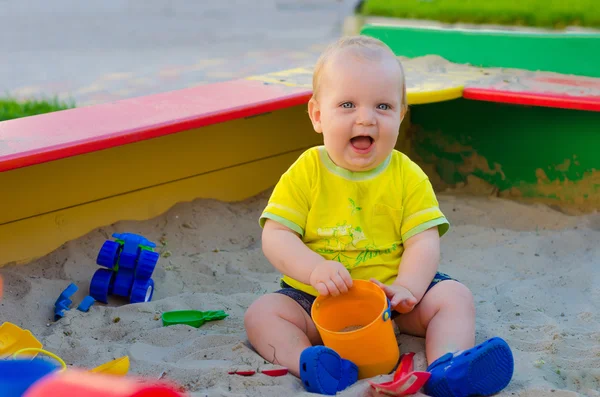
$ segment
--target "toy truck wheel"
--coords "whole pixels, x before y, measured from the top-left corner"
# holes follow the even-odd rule
[[[91,280],[90,285],[90,289],[89,294],[97,301],[104,303],[108,303],[108,297],[111,283],[112,283],[114,273],[110,270],[104,269],[98,269],[94,274]]]
[[[99,252],[96,262],[98,265],[113,269],[116,264],[118,260],[118,254],[120,246],[117,242],[108,240],[104,243]]]
[[[159,259],[159,253],[147,250],[142,250],[139,256],[138,262],[136,270],[135,278],[141,280],[146,280],[150,278],[154,270]]]
[[[134,279],[134,270],[120,268],[116,274],[113,289],[113,294],[124,297],[128,297],[131,292]]]
[[[152,278],[142,281],[138,280],[134,281],[134,286],[133,284],[132,292],[130,298],[130,303],[134,303],[147,302],[151,301],[153,295],[154,289],[154,282]]]

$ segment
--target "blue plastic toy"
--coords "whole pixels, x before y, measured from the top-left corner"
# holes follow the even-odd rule
[[[128,297],[131,293],[134,280],[134,270],[132,267],[131,269],[123,267],[120,267],[118,271],[116,272],[113,290],[113,294],[124,297]]]
[[[65,311],[70,310],[70,306],[72,303],[71,297],[76,291],[77,293],[78,288],[75,284],[71,283],[59,296],[55,303],[54,314],[55,312],[54,320],[56,321],[63,317]]]
[[[115,233],[111,236],[116,240],[106,240],[100,250],[96,261],[98,265],[108,268],[96,270],[90,284],[90,294],[95,300],[106,303],[110,294],[129,298],[130,303],[148,302],[152,299],[154,288],[154,282],[151,277],[158,261],[160,255],[154,251],[156,244],[139,235],[130,233]]]
[[[55,303],[54,312],[54,320],[56,321],[63,317],[64,317],[64,312],[70,310],[70,307],[73,302],[70,298],[78,291],[78,287],[72,282],[59,296]],[[82,301],[77,308],[79,310],[84,312],[88,312],[90,307],[95,303],[95,299],[91,296],[87,295]]]
[[[47,375],[59,369],[54,363],[42,359],[36,358],[32,360],[28,359],[0,360],[0,389],[2,397],[21,397],[26,390],[37,381]]]
[[[94,274],[91,281],[90,286],[90,295],[97,301],[107,304],[108,302],[108,297],[112,292],[114,281],[114,274],[113,270],[99,269]]]
[[[77,310],[79,310],[83,312],[88,312],[90,307],[95,303],[95,299],[91,296],[87,295],[82,301],[77,308]]]

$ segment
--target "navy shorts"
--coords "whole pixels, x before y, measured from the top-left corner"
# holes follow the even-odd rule
[[[314,301],[316,297],[303,291],[293,288],[283,281],[281,281],[281,289],[274,292],[279,293],[287,296],[291,298],[295,301],[307,312],[310,317],[311,313],[311,308]],[[437,272],[432,281],[428,287],[426,293],[435,285],[442,281],[449,280],[456,280],[444,273]],[[394,318],[400,313],[393,311],[392,318]]]

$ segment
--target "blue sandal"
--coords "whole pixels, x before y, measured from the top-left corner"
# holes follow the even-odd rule
[[[313,393],[318,393],[328,395],[334,395],[356,382],[358,378],[358,368],[355,364],[348,360],[343,359],[333,350],[324,346],[314,346],[306,349],[301,353],[300,360],[300,378],[306,390]]]
[[[433,397],[450,397],[489,396],[502,390],[510,383],[514,370],[514,360],[510,347],[502,338],[494,337],[456,356],[451,353],[445,354],[430,365],[427,370],[431,376],[424,389],[426,394]]]

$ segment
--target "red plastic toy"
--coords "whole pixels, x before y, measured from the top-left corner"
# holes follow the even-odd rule
[[[286,368],[274,368],[276,369],[271,369],[261,370],[260,373],[273,377],[277,377],[286,375],[288,373],[288,369]],[[251,376],[253,375],[257,372],[253,370],[235,370],[233,371],[229,371],[228,374],[232,375],[237,374],[235,375],[246,376]]]
[[[255,374],[256,372],[252,370],[245,370],[247,371],[239,370],[235,370],[237,371],[233,371],[227,372],[232,375],[234,374],[242,376],[251,376]]]
[[[283,376],[289,373],[287,368],[277,368],[279,369],[274,369],[262,370],[261,373],[272,377],[276,377]]]
[[[186,395],[178,391],[177,386],[161,381],[156,381],[130,377],[118,377],[74,369],[70,369],[55,374],[47,376],[34,384],[26,391],[23,397],[59,397],[70,396],[93,397],[185,397]]]
[[[426,383],[430,376],[429,372],[418,372],[413,371],[414,367],[413,362],[414,353],[403,354],[401,358],[400,363],[394,374],[393,380],[388,382],[380,383],[375,383],[371,381],[368,381],[372,388],[374,388],[376,392],[389,396],[404,396],[414,394],[420,390],[422,386]]]

